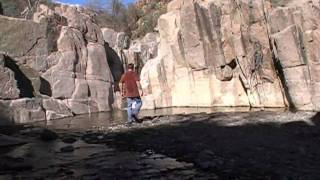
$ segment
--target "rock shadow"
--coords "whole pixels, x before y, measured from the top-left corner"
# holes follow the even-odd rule
[[[41,82],[39,92],[42,94],[46,95],[51,97],[52,95],[52,91],[50,83],[46,80],[44,78],[40,77],[40,84]]]
[[[228,121],[228,115],[219,114],[203,115],[201,118],[205,120],[196,120],[200,117],[190,116],[184,116],[176,117],[181,119],[186,118],[187,120],[169,123],[150,128],[133,128],[126,132],[120,132],[113,134],[114,140],[111,142],[113,147],[122,151],[127,150],[142,152],[152,152],[170,157],[185,162],[192,163],[196,166],[198,170],[205,172],[214,172],[221,179],[229,180],[232,179],[320,179],[320,128],[319,124],[320,120],[320,112],[311,119],[314,125],[301,121],[292,122],[280,124],[271,122],[263,123],[254,122],[249,124],[241,125],[226,126],[221,124],[224,120]],[[254,119],[257,114],[244,116],[245,119]],[[165,120],[172,117],[160,117],[160,119]]]
[[[123,61],[122,63],[121,59],[115,50],[110,47],[108,43],[105,43],[105,49],[106,51],[108,64],[110,68],[112,75],[114,79],[115,84],[114,87],[114,91],[120,91],[118,82],[120,81],[121,77],[124,72],[123,65]]]
[[[27,78],[27,76],[21,71],[19,67],[13,59],[8,56],[5,56],[5,67],[6,67],[13,71],[14,73],[15,80],[17,81],[17,85],[20,91],[20,95],[18,95],[22,98],[26,97],[30,98],[34,97],[34,89],[31,80]]]

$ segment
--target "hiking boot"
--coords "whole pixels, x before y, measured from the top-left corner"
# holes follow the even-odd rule
[[[133,121],[128,121],[126,122],[125,123],[126,126],[131,126],[133,123]]]
[[[141,121],[136,115],[132,115],[133,118],[135,122],[140,123],[142,123],[142,119]]]

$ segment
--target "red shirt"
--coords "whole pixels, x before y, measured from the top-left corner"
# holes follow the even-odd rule
[[[125,97],[132,97],[130,98],[136,97],[140,97],[139,91],[138,89],[137,82],[135,82],[140,80],[137,74],[133,71],[128,71],[124,74],[123,74],[120,80],[120,83],[123,84],[124,84],[124,86],[123,88]]]

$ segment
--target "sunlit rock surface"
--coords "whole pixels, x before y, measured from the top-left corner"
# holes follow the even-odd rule
[[[102,33],[98,25],[93,22],[93,13],[85,8],[62,5],[55,6],[55,8],[51,9],[43,5],[39,5],[33,21],[0,16],[0,52],[6,55],[3,59],[1,55],[1,68],[1,84],[5,84],[0,91],[0,98],[7,101],[14,98],[14,101],[9,101],[10,107],[16,111],[14,116],[17,122],[24,123],[42,120],[56,119],[80,114],[107,111],[111,110],[113,93],[113,79],[111,71],[108,64],[105,43]]]
[[[262,107],[294,107],[301,110],[318,110],[319,96],[315,90],[318,84],[317,75],[317,66],[319,59],[318,37],[319,1],[290,1],[281,7],[267,0],[248,1],[216,0],[174,0],[168,6],[168,13],[161,16],[158,22],[158,27],[160,35],[160,43],[158,57],[148,61],[142,71],[141,76],[143,86],[146,97],[147,104],[155,104],[143,108],[151,108],[191,106],[239,106]]]

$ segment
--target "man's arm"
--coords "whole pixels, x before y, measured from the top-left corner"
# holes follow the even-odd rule
[[[140,77],[136,74],[135,73],[135,78],[138,89],[140,96],[143,96],[143,92],[142,87],[140,83]]]
[[[120,80],[119,83],[119,87],[121,96],[125,97],[124,96],[124,75],[122,75]]]
[[[140,83],[140,81],[136,81],[136,82],[140,96],[141,96],[145,95],[143,93],[142,87]]]
[[[124,95],[123,83],[119,83],[119,87],[121,96],[125,96]]]

